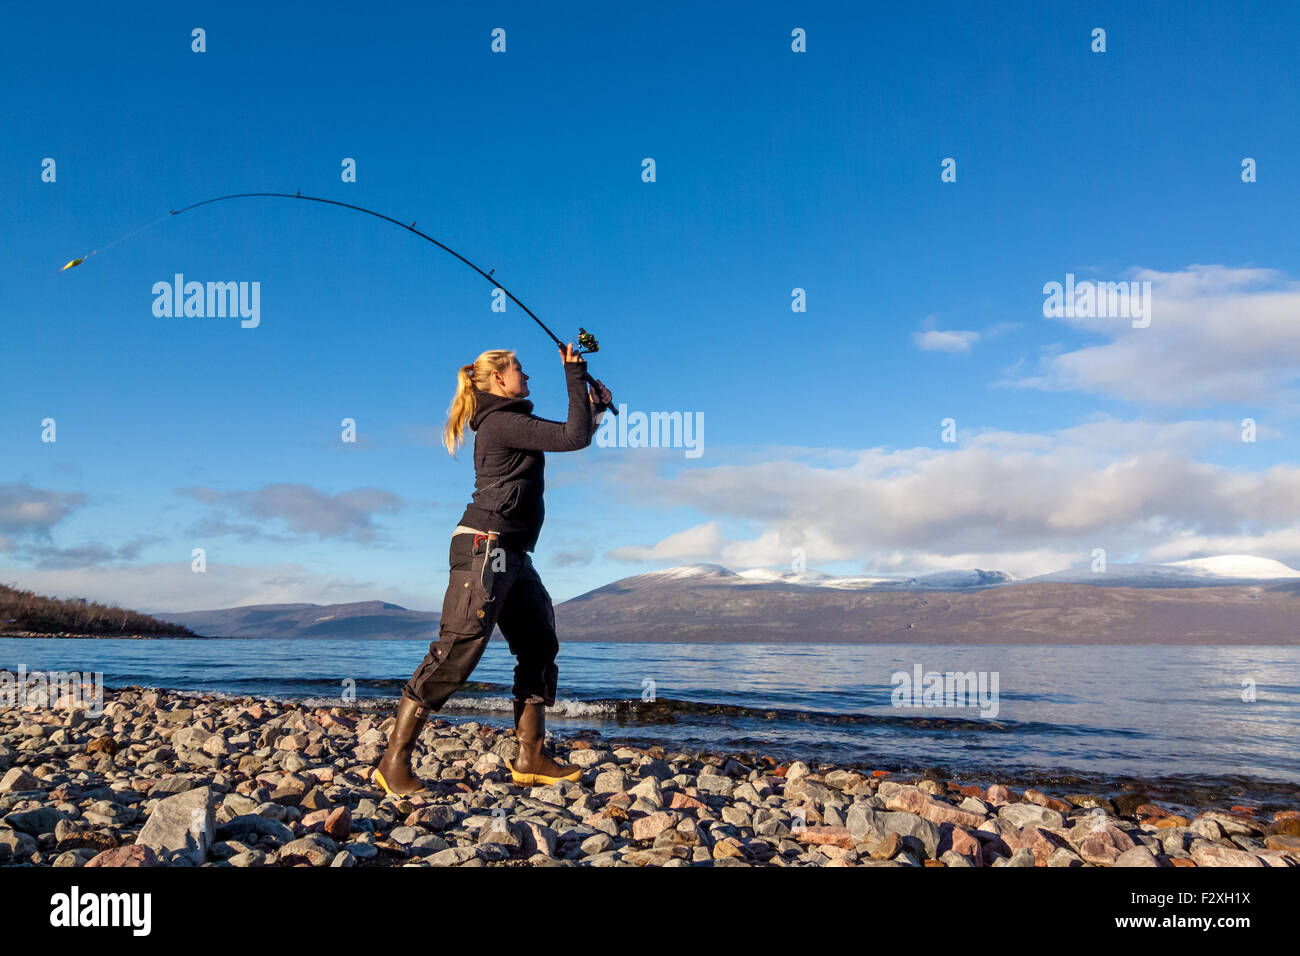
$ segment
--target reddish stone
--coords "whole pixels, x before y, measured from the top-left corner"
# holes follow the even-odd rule
[[[675,790],[668,809],[693,809],[704,808],[708,805],[702,801]]]
[[[318,832],[322,830],[330,811],[323,809],[306,814],[301,821],[301,826],[305,832]]]
[[[945,852],[951,850],[969,859],[976,866],[983,866],[982,847],[978,840],[968,831],[959,827],[947,823],[940,827],[940,837],[936,854],[940,856]]]
[[[1176,867],[1197,867],[1194,861],[1190,859],[1181,857],[1171,857],[1169,859],[1171,864]]]
[[[1002,835],[1012,852],[1024,847],[1030,848],[1033,853],[1036,866],[1046,866],[1048,860],[1055,850],[1065,845],[1065,841],[1056,835],[1040,827],[1030,826]]]
[[[1258,867],[1266,865],[1257,857],[1248,852],[1215,844],[1203,843],[1193,846],[1190,852],[1193,859],[1199,867]]]
[[[871,774],[872,778],[882,778],[886,777],[891,776],[891,772],[887,771],[879,770],[873,770]]]
[[[972,797],[983,800],[985,795],[982,787],[972,784],[960,788],[959,792],[965,797]]]
[[[1134,842],[1122,831],[1111,825],[1107,825],[1101,829],[1090,833],[1078,843],[1078,852],[1083,861],[1099,865],[1111,866],[1125,852],[1135,846]]]
[[[1267,849],[1286,852],[1295,855],[1300,855],[1300,837],[1277,834],[1265,836],[1264,842]]]
[[[946,867],[946,864],[939,860],[925,859],[927,860],[922,861],[924,867]]]
[[[999,807],[1016,801],[1014,795],[1008,788],[1001,785],[994,784],[988,788],[985,800],[991,805]]]
[[[794,833],[798,840],[817,845],[829,845],[853,850],[855,842],[847,828],[827,826],[803,827]]]
[[[1157,828],[1184,827],[1188,826],[1189,822],[1185,817],[1173,814],[1152,821]]]
[[[48,799],[51,802],[76,801],[81,799],[82,788],[76,784],[70,783],[64,783],[49,792]]]
[[[985,815],[957,808],[945,802],[914,788],[905,788],[890,796],[885,803],[889,810],[914,813],[934,823],[950,823],[961,826],[978,827],[986,819]]]
[[[652,840],[664,831],[675,827],[679,819],[677,815],[663,811],[657,811],[632,821],[632,836],[634,840]]]
[[[1140,821],[1153,820],[1159,819],[1168,815],[1167,811],[1154,804],[1143,804],[1135,808],[1133,815]]]
[[[86,867],[154,867],[161,865],[153,850],[146,846],[132,845],[106,850],[97,855],[85,864]]]
[[[1070,812],[1073,808],[1069,803],[1049,796],[1037,790],[1030,789],[1025,791],[1023,800],[1065,814]]]
[[[1230,808],[1230,812],[1254,816],[1257,811],[1256,809],[1238,805],[1235,805]]]
[[[1273,816],[1273,822],[1289,819],[1300,819],[1300,811],[1290,810],[1276,811]]]

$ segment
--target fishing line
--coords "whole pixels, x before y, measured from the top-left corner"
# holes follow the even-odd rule
[[[241,198],[279,198],[303,200],[336,206],[367,214],[403,228],[435,245],[468,266],[499,289],[541,327],[560,349],[565,345],[543,321],[512,293],[493,277],[495,269],[485,271],[464,256],[437,239],[415,228],[416,222],[407,223],[366,207],[327,198],[277,192],[248,192],[209,198],[169,212],[167,216],[161,217],[82,257],[70,261],[59,271],[64,271],[80,265],[90,257],[142,232],[169,218],[214,203]],[[599,351],[599,345],[594,335],[580,327],[578,337],[579,349],[574,353],[579,355]],[[585,380],[594,385],[595,381],[589,373],[584,373]],[[617,414],[618,408],[611,406],[602,406]]]

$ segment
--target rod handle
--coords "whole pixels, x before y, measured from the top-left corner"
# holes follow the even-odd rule
[[[606,409],[613,413],[613,415],[618,416],[619,412],[616,406],[602,404],[596,404],[597,410]],[[594,387],[597,387],[596,379],[588,372],[584,372],[583,375],[584,380]]]

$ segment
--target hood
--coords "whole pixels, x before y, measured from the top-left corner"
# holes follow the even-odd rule
[[[496,411],[504,409],[526,413],[531,413],[533,408],[533,402],[524,398],[516,398],[499,396],[492,393],[475,389],[476,404],[474,413],[470,420],[470,426],[473,430],[477,431],[486,416]]]

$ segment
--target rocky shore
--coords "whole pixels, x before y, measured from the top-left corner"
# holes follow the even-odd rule
[[[107,691],[100,716],[65,707],[12,706],[0,712],[0,865],[83,866],[574,866],[1186,866],[1300,866],[1300,806],[1265,814],[1248,807],[1206,807],[1182,816],[1137,792],[1058,795],[930,778],[894,779],[887,773],[757,758],[608,745],[598,740],[555,741],[556,757],[583,766],[581,781],[537,788],[514,787],[505,764],[516,751],[512,733],[470,722],[431,721],[420,738],[414,766],[430,792],[404,799],[388,797],[368,779],[385,746],[391,713],[352,708],[323,708],[252,698],[218,698],[136,688]]]

